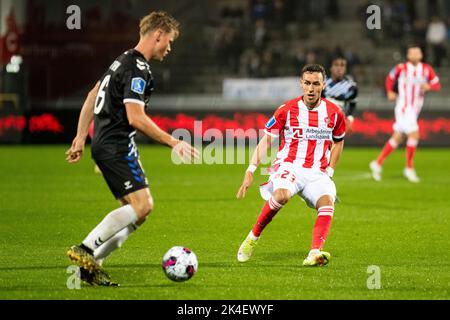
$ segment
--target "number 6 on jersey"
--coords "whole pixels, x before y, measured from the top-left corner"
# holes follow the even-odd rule
[[[104,89],[108,86],[111,76],[112,75],[107,75],[102,82],[99,89],[95,102],[94,114],[99,114],[101,111],[104,105],[105,101],[105,91]]]

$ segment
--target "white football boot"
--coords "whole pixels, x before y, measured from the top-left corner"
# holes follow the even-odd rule
[[[307,267],[318,266],[322,266],[327,265],[331,257],[330,253],[316,249],[312,249],[309,253],[308,255],[303,262],[303,266],[309,266]]]
[[[378,182],[381,181],[381,176],[382,168],[375,160],[370,162],[370,167],[373,179]]]
[[[253,252],[259,238],[255,240],[251,230],[250,232],[246,238],[241,245],[238,251],[237,258],[239,262],[245,262],[249,260]]]
[[[420,181],[419,177],[418,177],[414,168],[405,168],[403,172],[404,175],[410,182],[415,183],[419,183]]]

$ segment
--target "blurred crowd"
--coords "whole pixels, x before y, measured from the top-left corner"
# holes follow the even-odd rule
[[[249,0],[248,2],[240,1],[225,3],[221,8],[212,48],[221,66],[220,73],[228,75],[236,75],[250,77],[270,77],[295,75],[296,71],[305,63],[319,63],[328,66],[333,56],[339,55],[347,58],[349,71],[357,74],[364,74],[364,66],[372,62],[370,54],[366,56],[361,54],[357,47],[342,46],[336,38],[329,41],[314,41],[315,33],[330,30],[335,22],[343,21],[337,0]],[[443,2],[431,0],[427,2],[427,19],[419,19],[415,0],[386,0],[384,1],[371,1],[354,12],[358,15],[353,20],[358,21],[362,16],[367,39],[371,40],[374,46],[398,46],[399,52],[411,42],[417,43],[423,47],[427,58],[435,67],[450,66],[448,48],[450,32],[449,27],[450,3],[442,9],[439,4]],[[367,15],[366,10],[367,6],[378,2],[382,10],[382,33],[365,28]]]
[[[325,18],[334,19],[339,19],[339,8],[336,0],[317,0],[313,1],[303,0],[252,0],[248,3],[242,2],[234,2],[224,5],[221,10],[219,23],[213,44],[213,48],[224,73],[238,74],[242,76],[255,77],[268,77],[285,76],[294,65],[296,71],[303,64],[307,62],[311,63],[315,62],[326,63],[333,53],[330,49],[321,45],[313,44],[305,45],[308,34],[310,28],[324,28]],[[353,52],[345,52],[353,62],[359,63],[359,59]],[[342,51],[341,47],[332,49]]]
[[[430,0],[423,3],[426,5],[426,17],[420,17],[418,14],[417,1],[413,0],[384,0],[382,4],[383,33],[378,33],[367,31],[367,36],[377,45],[393,43],[400,45],[400,49],[404,49],[408,44],[412,42],[421,46],[428,61],[438,68],[444,66],[450,66],[448,51],[448,46],[450,39],[450,1],[446,1]],[[362,6],[358,11],[359,16],[363,16],[366,7],[375,1],[369,1],[366,5]]]

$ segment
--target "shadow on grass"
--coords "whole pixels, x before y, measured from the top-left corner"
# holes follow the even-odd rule
[[[293,261],[299,260],[303,261],[303,259],[307,256],[308,252],[307,250],[298,250],[294,251],[282,251],[263,253],[260,256],[261,259],[265,261],[288,261],[290,265]]]
[[[234,194],[226,198],[223,197],[219,198],[208,197],[200,198],[199,197],[195,198],[172,198],[166,197],[168,198],[161,197],[156,200],[159,202],[166,203],[166,202],[170,203],[179,202],[177,203],[184,202],[190,202],[201,203],[208,202],[206,203],[214,202],[212,203],[221,202],[229,202],[230,200],[234,200],[235,198]]]
[[[233,262],[215,262],[199,263],[199,268],[207,268],[228,269],[248,267],[249,268],[262,268],[285,267],[287,263],[283,263],[275,264],[273,263],[265,264],[266,261],[280,261],[281,259],[274,257],[270,259],[265,258],[261,259],[261,258],[250,261],[246,263],[241,263],[237,261]],[[113,265],[106,265],[104,269],[109,270],[130,269],[162,269],[161,264],[126,264],[120,265],[117,264]],[[292,261],[292,256],[286,255],[286,260]]]
[[[60,270],[65,269],[70,265],[60,265],[56,266],[31,266],[13,267],[15,266],[7,267],[0,267],[0,271],[11,271],[16,270],[20,271],[21,270],[25,271],[36,270]]]

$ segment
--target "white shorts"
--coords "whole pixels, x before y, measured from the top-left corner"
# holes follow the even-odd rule
[[[327,174],[319,170],[302,168],[294,168],[291,163],[282,163],[276,172],[272,173],[268,182],[260,186],[260,192],[263,199],[269,200],[275,190],[280,189],[286,189],[290,191],[292,196],[297,194],[303,198],[309,207],[316,208],[317,201],[324,195],[328,195],[332,197],[334,202],[336,198],[336,188],[334,183]]]
[[[402,110],[396,109],[395,116],[395,122],[393,126],[393,130],[400,133],[407,134],[420,130],[419,129],[417,121],[417,114],[410,112],[404,113],[400,111]]]

